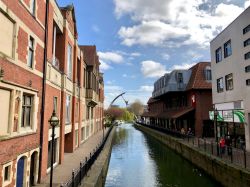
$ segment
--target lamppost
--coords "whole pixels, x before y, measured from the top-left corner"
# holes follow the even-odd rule
[[[217,126],[217,117],[219,114],[218,109],[217,111],[217,107],[214,111],[214,116],[215,130],[216,143],[217,151],[217,156],[219,156],[219,152],[218,139],[218,134],[217,129],[218,131]]]
[[[53,160],[54,156],[54,143],[55,131],[55,127],[59,124],[59,120],[57,116],[56,117],[56,113],[54,109],[51,117],[48,122],[49,122],[52,128],[52,142],[51,157],[51,165],[50,180],[50,187],[52,187],[53,175],[53,166],[54,158]]]

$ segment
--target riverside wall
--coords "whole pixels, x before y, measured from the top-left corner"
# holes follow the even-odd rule
[[[112,141],[116,130],[116,126],[115,125],[110,133],[108,138],[102,151],[93,165],[86,175],[83,180],[83,185],[82,183],[81,187],[100,187],[104,186],[107,173],[112,149]]]
[[[139,125],[134,124],[136,128],[152,136],[160,141],[168,147],[172,149],[181,155],[195,165],[207,173],[213,178],[224,186],[229,187],[250,187],[250,172],[244,169],[229,163],[227,163],[212,155],[210,155],[204,152],[199,150],[192,146],[184,143],[180,141],[180,139],[175,138],[155,130]]]

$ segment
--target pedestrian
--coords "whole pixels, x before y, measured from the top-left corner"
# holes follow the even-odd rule
[[[225,140],[223,136],[220,140],[219,144],[221,153],[222,154],[226,153],[225,152]]]
[[[192,132],[191,128],[189,128],[187,134],[188,136],[192,136],[193,135]]]

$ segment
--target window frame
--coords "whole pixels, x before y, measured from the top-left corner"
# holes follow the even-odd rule
[[[229,40],[228,41],[224,43],[224,58],[226,58],[232,55],[232,48],[231,39]],[[230,46],[230,48],[226,47],[229,46]]]
[[[224,88],[223,77],[219,77],[221,78],[218,78],[216,82],[217,82],[217,93],[220,93],[224,91]],[[221,81],[221,82],[220,83],[220,81]]]
[[[55,96],[53,98],[53,112],[54,110],[57,115],[58,109],[58,98],[59,97]]]
[[[34,64],[34,50],[35,52],[34,48],[35,42],[34,38],[30,36],[29,38],[28,47],[28,59],[27,63],[28,67],[33,68]]]
[[[72,72],[73,69],[72,64],[73,66],[72,59],[73,61],[72,50],[73,49],[71,45],[68,43],[67,52],[68,53],[67,56],[67,75],[69,79],[72,79],[73,70]]]
[[[227,91],[232,90],[233,90],[233,73],[231,73],[225,76],[226,89]]]
[[[27,127],[31,128],[32,126],[33,109],[33,102],[34,98],[33,97],[35,96],[25,93],[24,92],[22,98],[22,102],[21,119],[21,128],[27,128]],[[27,124],[27,118],[26,113],[28,110],[26,109],[29,109],[29,124]],[[30,104],[27,104],[26,101],[27,98],[30,98]]]
[[[65,122],[66,124],[70,124],[71,122],[71,95],[68,95],[67,93],[66,98],[66,113]]]
[[[248,25],[244,28],[243,29],[243,35],[249,32],[250,30],[250,24]]]
[[[250,72],[250,65],[249,65],[245,67],[245,72],[248,73]]]
[[[246,86],[250,86],[250,79],[246,79]]]
[[[244,54],[244,59],[246,60],[250,59],[250,52],[248,52]]]
[[[248,46],[249,44],[250,46],[250,38],[248,38],[248,39],[244,41],[244,47]]]
[[[222,61],[222,47],[220,47],[215,50],[215,55],[216,63],[218,63]],[[220,57],[220,58],[219,59],[219,57]]]
[[[30,11],[31,13],[35,18],[36,14],[36,0],[30,0]]]

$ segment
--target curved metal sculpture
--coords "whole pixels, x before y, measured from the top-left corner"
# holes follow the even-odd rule
[[[126,92],[124,92],[120,94],[113,99],[108,108],[110,108],[115,101],[120,97],[122,97],[127,107],[128,103],[129,102],[125,100],[123,96]]]

